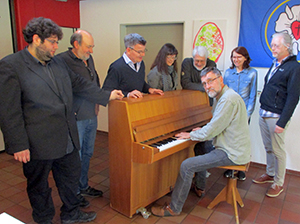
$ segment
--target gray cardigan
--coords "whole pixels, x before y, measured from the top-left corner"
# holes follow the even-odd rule
[[[157,66],[155,66],[149,73],[147,76],[147,81],[149,85],[153,88],[160,89],[164,91],[167,91],[176,90],[176,88],[178,84],[178,77],[177,73],[173,68],[173,66],[169,66],[169,70],[173,71],[172,72],[170,75],[165,73],[166,72],[159,72],[157,68]],[[172,77],[174,81],[174,85],[172,79]]]

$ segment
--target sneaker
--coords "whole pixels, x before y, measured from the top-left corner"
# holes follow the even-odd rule
[[[153,206],[151,209],[152,214],[159,217],[163,217],[176,216],[180,215],[180,213],[176,213],[171,209],[169,204],[165,204],[165,205],[161,207],[157,207]]]
[[[228,178],[232,177],[233,173],[233,170],[226,170],[224,173],[224,177]]]
[[[241,171],[238,171],[238,172],[237,176],[239,180],[243,181],[246,180],[245,172]]]
[[[275,197],[279,196],[282,191],[283,193],[283,186],[278,186],[277,184],[273,183],[267,192],[266,195],[270,197]]]
[[[78,194],[77,197],[79,198],[80,202],[80,207],[83,208],[87,208],[90,204],[90,202],[84,198],[81,194]]]
[[[82,196],[97,197],[101,197],[103,194],[104,193],[100,190],[98,190],[89,186],[86,190],[81,190],[80,193]]]
[[[273,183],[274,181],[274,177],[272,177],[266,174],[264,174],[259,177],[259,178],[251,180],[255,183],[260,184],[269,183]]]
[[[62,219],[61,222],[63,224],[79,223],[82,222],[89,222],[95,219],[97,215],[96,212],[87,212],[79,211],[78,213],[71,218],[67,220]]]

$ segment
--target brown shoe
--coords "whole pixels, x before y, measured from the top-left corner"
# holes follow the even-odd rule
[[[195,184],[193,182],[191,190],[192,189],[196,194],[199,198],[202,198],[204,195],[205,191],[197,188]]]
[[[272,177],[266,174],[264,174],[259,177],[259,178],[251,180],[255,183],[260,184],[269,183],[273,183],[274,181],[274,177]]]
[[[176,213],[171,210],[173,209],[171,209],[169,204],[165,203],[165,205],[161,207],[157,207],[153,206],[151,209],[152,214],[159,217],[161,217],[176,216],[180,215],[180,213]]]
[[[276,197],[280,195],[280,193],[284,192],[283,191],[283,186],[278,186],[277,184],[273,183],[267,192],[266,195],[270,197]]]

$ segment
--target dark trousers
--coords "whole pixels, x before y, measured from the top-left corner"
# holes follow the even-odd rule
[[[214,148],[213,144],[212,146],[212,142],[211,140],[209,141],[199,142],[195,145],[194,150],[195,156],[203,155],[208,153],[211,152]],[[196,172],[195,175],[193,182],[194,182],[197,188],[203,190],[205,189],[206,179],[206,171],[202,171],[204,172]]]
[[[32,160],[29,162],[23,164],[23,168],[24,174],[27,179],[27,192],[33,211],[32,215],[35,222],[40,223],[48,220],[52,220],[55,214],[55,210],[51,194],[52,189],[49,186],[48,177],[51,170],[61,199],[63,203],[61,210],[61,219],[68,219],[75,215],[79,210],[79,204],[80,202],[77,196],[77,192],[81,168],[79,155],[78,151],[74,149],[70,154],[68,154],[61,158],[52,160]]]

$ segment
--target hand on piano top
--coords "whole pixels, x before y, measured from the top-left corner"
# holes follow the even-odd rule
[[[143,93],[141,93],[141,92],[137,90],[132,90],[134,91],[129,92],[128,97],[131,98],[143,98]]]
[[[164,92],[162,90],[153,88],[149,88],[149,90],[148,90],[150,94],[153,94],[164,95]]]

